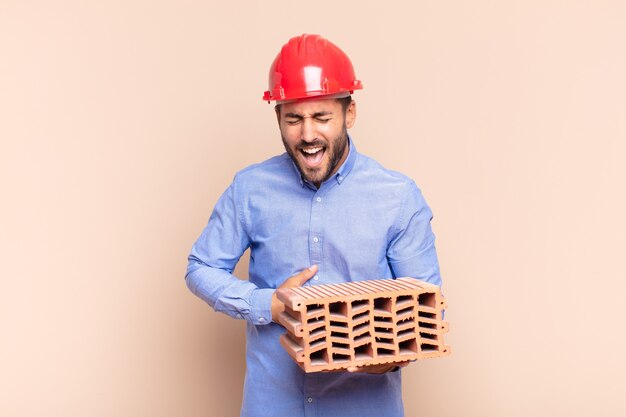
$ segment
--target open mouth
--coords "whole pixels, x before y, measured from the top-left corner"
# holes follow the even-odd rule
[[[301,148],[300,151],[303,157],[305,163],[308,167],[312,168],[318,166],[321,162],[325,152],[326,147],[320,146],[315,147]]]

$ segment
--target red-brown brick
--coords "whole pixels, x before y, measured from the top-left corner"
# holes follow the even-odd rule
[[[450,348],[444,344],[443,336],[448,330],[448,325],[442,319],[442,311],[447,305],[437,286],[411,278],[399,278],[291,288],[277,290],[277,296],[285,305],[285,311],[281,314],[279,322],[288,330],[280,339],[281,344],[298,364],[307,372],[343,369],[352,366],[372,365],[446,356],[450,354]]]

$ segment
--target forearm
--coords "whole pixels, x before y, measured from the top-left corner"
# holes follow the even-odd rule
[[[224,313],[233,318],[244,319],[253,324],[263,325],[271,322],[271,300],[274,289],[268,288],[259,288],[249,281],[238,279],[230,271],[208,265],[192,255],[189,258],[189,262],[185,279],[188,287],[194,294],[206,302],[216,311]]]

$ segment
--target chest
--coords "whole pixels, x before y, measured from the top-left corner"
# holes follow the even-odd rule
[[[290,248],[297,249],[300,245],[304,250],[314,243],[331,250],[345,252],[359,251],[359,248],[378,251],[385,250],[396,229],[402,210],[400,202],[396,199],[386,195],[352,188],[335,186],[329,189],[311,190],[306,188],[290,193],[270,189],[260,190],[250,194],[246,202],[246,214],[251,240],[254,245],[272,245],[282,250]]]

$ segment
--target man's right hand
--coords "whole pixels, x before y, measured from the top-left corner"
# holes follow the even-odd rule
[[[313,265],[308,268],[293,276],[285,280],[278,288],[285,288],[300,287],[310,279],[317,273],[318,269],[318,265]],[[280,313],[284,311],[284,305],[278,298],[275,291],[272,297],[271,309],[273,322],[279,323],[278,319],[280,315]]]

